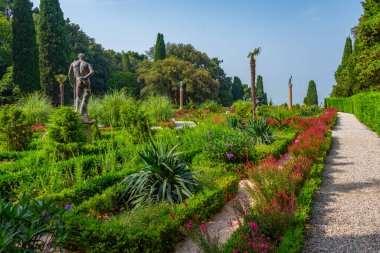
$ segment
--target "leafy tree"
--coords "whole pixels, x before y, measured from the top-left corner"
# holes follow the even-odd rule
[[[255,97],[256,99],[255,88],[255,84],[256,66],[256,61],[255,56],[259,55],[261,51],[261,49],[260,47],[253,50],[253,51],[248,54],[248,58],[250,58],[251,79],[251,83],[252,101],[252,106],[253,118],[255,118],[255,110],[256,104]]]
[[[53,103],[58,104],[58,87],[55,83],[55,75],[62,73],[66,73],[69,65],[70,49],[68,41],[67,28],[58,0],[41,0],[40,5],[39,36],[40,67],[41,81],[41,85],[44,92],[53,99]]]
[[[12,65],[12,52],[11,48],[12,36],[12,28],[11,21],[7,19],[4,15],[0,13],[0,78],[7,72],[7,68]]]
[[[164,35],[160,33],[158,33],[156,42],[155,46],[154,55],[154,59],[155,61],[162,60],[166,58],[166,48],[164,40]]]
[[[6,73],[0,81],[0,105],[8,104],[14,102],[19,98],[20,94],[20,90],[18,86],[14,84],[13,79],[13,67],[9,67]]]
[[[349,36],[346,40],[342,61],[337,70],[335,73],[335,77],[337,84],[334,88],[332,94],[332,96],[348,96],[352,95],[353,81],[353,55],[352,40]]]
[[[140,95],[144,96],[151,95],[163,95],[169,97],[175,104],[179,98],[179,84],[182,80],[184,84],[184,94],[185,100],[191,100],[197,103],[201,103],[208,99],[212,100],[216,99],[218,95],[219,85],[218,81],[212,78],[211,74],[206,69],[198,68],[189,62],[173,58],[169,58],[156,62],[144,62],[138,71],[138,80],[142,87]]]
[[[135,97],[139,95],[139,88],[137,80],[137,75],[133,73],[129,72],[119,72],[121,71],[112,73],[108,81],[107,86],[109,88],[113,90],[118,90],[122,89],[126,91],[129,95],[131,95]]]
[[[68,37],[69,43],[71,50],[70,60],[72,61],[77,58],[78,53],[83,53],[86,55],[86,59],[93,67],[94,71],[94,75],[91,79],[91,89],[93,93],[105,93],[108,89],[107,82],[111,74],[111,69],[113,65],[111,56],[105,52],[104,48],[99,44],[96,43],[94,39],[91,38],[83,32],[79,25],[73,23],[68,19],[66,19],[66,25],[68,32]],[[65,86],[69,90],[72,95],[71,87]],[[70,98],[66,96],[65,99],[71,99],[71,95],[70,94]]]
[[[13,10],[14,0],[0,0],[0,11],[7,19],[11,19],[13,15]]]
[[[353,93],[355,94],[363,90],[380,90],[380,59],[379,55],[380,49],[380,0],[367,0],[362,3],[364,10],[364,14],[360,17],[358,26],[353,29],[355,36],[356,34],[354,52],[355,60],[354,75],[356,80],[354,80]]]
[[[132,67],[129,56],[127,53],[123,52],[122,53],[122,58],[123,72],[131,72],[132,68]]]
[[[244,94],[244,89],[241,81],[239,77],[235,76],[233,80],[232,89],[231,94],[232,92],[232,97],[233,101],[242,100],[243,100]]]
[[[20,87],[22,92],[31,92],[39,89],[40,85],[39,58],[38,53],[38,49],[36,41],[36,35],[31,8],[33,7],[29,0],[15,0],[13,8],[14,8],[13,14],[12,29],[13,36],[12,37],[13,65],[13,79],[15,84]]]
[[[308,87],[307,94],[304,100],[304,104],[309,105],[318,105],[318,98],[316,85],[314,81],[312,80],[311,80]]]

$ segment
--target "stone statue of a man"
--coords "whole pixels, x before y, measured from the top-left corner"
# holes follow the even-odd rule
[[[68,75],[71,85],[74,86],[74,106],[76,111],[85,116],[88,116],[87,107],[88,101],[91,94],[91,87],[90,78],[94,73],[92,66],[84,60],[85,56],[82,52],[78,56],[78,60],[73,62],[70,66]]]

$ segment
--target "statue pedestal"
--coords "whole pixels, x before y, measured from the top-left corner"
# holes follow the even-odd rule
[[[82,117],[81,115],[81,122],[83,126],[82,130],[86,138],[86,144],[92,144],[92,126],[94,123],[89,116],[87,116],[83,115]]]

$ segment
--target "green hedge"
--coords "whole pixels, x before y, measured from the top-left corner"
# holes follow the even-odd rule
[[[18,160],[25,157],[26,156],[31,152],[28,151],[1,151],[0,154],[0,163],[1,161]]]
[[[355,115],[360,121],[368,126],[373,130],[380,136],[380,92],[371,92],[367,93],[362,93],[346,98],[325,98],[325,106],[331,108],[335,108],[341,112],[351,113]]]
[[[220,210],[226,203],[226,193],[235,193],[238,187],[239,177],[236,173],[231,173],[221,169],[219,172],[212,172],[206,175],[210,178],[214,177],[214,185],[210,185],[195,196],[187,200],[188,206],[182,204],[178,205],[162,204],[145,207],[134,212],[128,211],[114,217],[107,221],[101,221],[87,214],[80,214],[83,210],[81,206],[67,217],[66,223],[66,227],[68,234],[67,240],[69,249],[84,252],[171,252],[179,241],[184,237],[179,230],[187,221],[197,215],[203,220]],[[174,219],[170,218],[170,214],[174,215]]]
[[[283,131],[275,133],[275,134],[278,139],[274,141],[275,142],[270,145],[260,145],[255,147],[256,153],[256,160],[258,161],[263,159],[267,157],[269,155],[267,154],[272,154],[274,157],[278,159],[281,155],[286,153],[287,149],[287,148],[292,142],[296,136],[297,132],[294,130],[285,130],[287,131]]]

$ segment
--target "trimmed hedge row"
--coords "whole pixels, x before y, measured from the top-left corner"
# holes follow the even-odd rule
[[[380,136],[380,92],[371,92],[367,93],[362,93],[346,98],[325,98],[325,106],[331,108],[335,108],[339,111],[354,114],[360,121],[368,126],[373,130]]]
[[[272,154],[274,157],[278,159],[282,154],[286,153],[287,149],[287,148],[292,142],[296,136],[297,132],[293,130],[292,131],[279,133],[278,135],[279,139],[276,140],[273,144],[269,145],[262,145],[255,147],[255,148],[257,152],[256,154],[257,156],[256,160],[258,161],[264,159],[269,155],[267,154]]]
[[[68,160],[62,161],[52,164],[51,163],[40,166],[42,167],[37,168],[33,166],[25,168],[19,172],[8,174],[1,175],[0,180],[0,196],[4,198],[8,199],[17,195],[17,190],[20,185],[29,182],[30,184],[34,184],[35,180],[38,175],[42,175],[52,168],[64,171],[69,171],[73,172],[78,163],[81,163],[84,171],[95,168],[99,169],[100,165],[99,158],[94,155],[89,156],[85,156],[72,158]],[[34,190],[38,190],[35,187]],[[18,161],[21,162],[22,160]]]
[[[178,205],[163,204],[150,206],[131,212],[126,212],[114,217],[110,221],[103,222],[88,215],[77,213],[82,211],[82,207],[79,207],[67,217],[66,223],[66,227],[68,234],[67,240],[69,249],[85,252],[169,252],[173,250],[177,242],[181,240],[183,236],[180,231],[180,226],[198,214],[200,219],[204,219],[217,212],[227,202],[226,193],[235,193],[238,187],[239,180],[239,176],[235,173],[228,172],[223,170],[215,180],[214,185],[202,191],[192,198],[188,199],[186,205],[182,204]]]
[[[21,151],[23,152],[17,151],[1,151],[0,154],[0,162],[3,161],[14,160],[18,160],[27,156],[30,152],[28,151]]]

